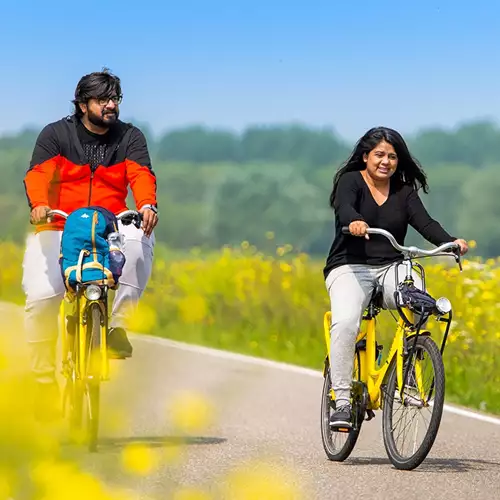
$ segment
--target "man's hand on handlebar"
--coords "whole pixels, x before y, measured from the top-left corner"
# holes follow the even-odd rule
[[[140,210],[143,218],[143,224],[142,222],[144,232],[147,237],[151,236],[152,232],[158,221],[158,216],[154,211],[149,208],[144,208]]]
[[[355,221],[353,221],[349,226],[349,230],[350,234],[354,236],[363,237],[368,240],[369,236],[367,232],[366,231],[369,227],[367,223],[363,221],[359,220]]]
[[[30,218],[30,224],[35,225],[46,222],[51,223],[51,218],[47,216],[51,209],[47,206],[38,206],[31,211]]]

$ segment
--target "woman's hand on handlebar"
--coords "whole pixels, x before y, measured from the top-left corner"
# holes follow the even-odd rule
[[[460,253],[462,256],[466,254],[467,253],[469,248],[467,242],[463,239],[458,239],[453,242],[453,243],[457,244],[460,248]]]
[[[366,231],[369,227],[367,223],[363,221],[359,220],[355,221],[353,221],[349,226],[349,231],[353,236],[364,237],[368,240],[369,236],[367,232]]]

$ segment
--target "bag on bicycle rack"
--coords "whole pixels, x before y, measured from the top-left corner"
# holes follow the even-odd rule
[[[122,268],[116,269],[110,260],[110,246],[107,238],[113,233],[118,234],[118,224],[115,215],[105,208],[89,206],[75,210],[67,218],[62,236],[59,262],[63,279],[67,290],[74,293],[77,283],[84,284],[93,283],[107,286],[113,289],[117,287]],[[126,261],[123,255],[122,264]]]

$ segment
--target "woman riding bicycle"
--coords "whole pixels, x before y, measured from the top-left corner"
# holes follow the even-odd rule
[[[383,228],[393,234],[399,244],[403,245],[409,224],[427,240],[436,246],[450,241],[459,244],[462,256],[469,250],[465,240],[452,237],[427,212],[417,193],[421,187],[426,194],[428,190],[426,176],[419,164],[411,155],[403,138],[397,131],[385,127],[371,128],[357,143],[349,159],[335,176],[329,202],[335,213],[335,236],[324,269],[324,276],[331,303],[331,379],[337,408],[330,418],[330,427],[351,427],[351,415],[350,390],[352,377],[355,342],[362,317],[377,284],[383,289],[384,308],[395,309],[394,294],[396,287],[396,277],[405,273],[396,274],[401,256],[385,237],[378,235],[368,235],[365,230],[369,227]],[[414,274],[415,285],[422,289],[420,277]],[[349,227],[350,234],[342,234],[343,226]]]

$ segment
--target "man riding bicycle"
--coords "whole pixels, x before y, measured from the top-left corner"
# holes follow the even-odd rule
[[[137,303],[148,282],[151,272],[155,239],[152,231],[158,222],[155,175],[152,169],[145,137],[137,127],[119,120],[119,105],[122,99],[120,79],[105,70],[82,76],[75,90],[74,114],[46,126],[38,136],[29,168],[25,176],[24,183],[31,212],[30,221],[37,226],[34,233],[28,236],[23,265],[23,288],[26,296],[25,323],[31,359],[31,368],[36,380],[38,400],[36,407],[41,418],[39,402],[45,404],[47,399],[55,403],[58,390],[55,378],[55,363],[59,306],[65,292],[65,288],[59,265],[60,243],[65,221],[59,218],[52,220],[46,217],[49,210],[58,209],[68,213],[85,206],[101,206],[116,214],[127,209],[126,199],[130,185],[137,209],[142,214],[143,222],[141,229],[119,223],[119,229],[124,237],[124,251],[126,262],[114,300],[107,343],[111,358],[122,359],[132,356],[132,348],[124,328],[127,314]],[[55,415],[56,408],[48,406],[45,417],[49,418]]]

